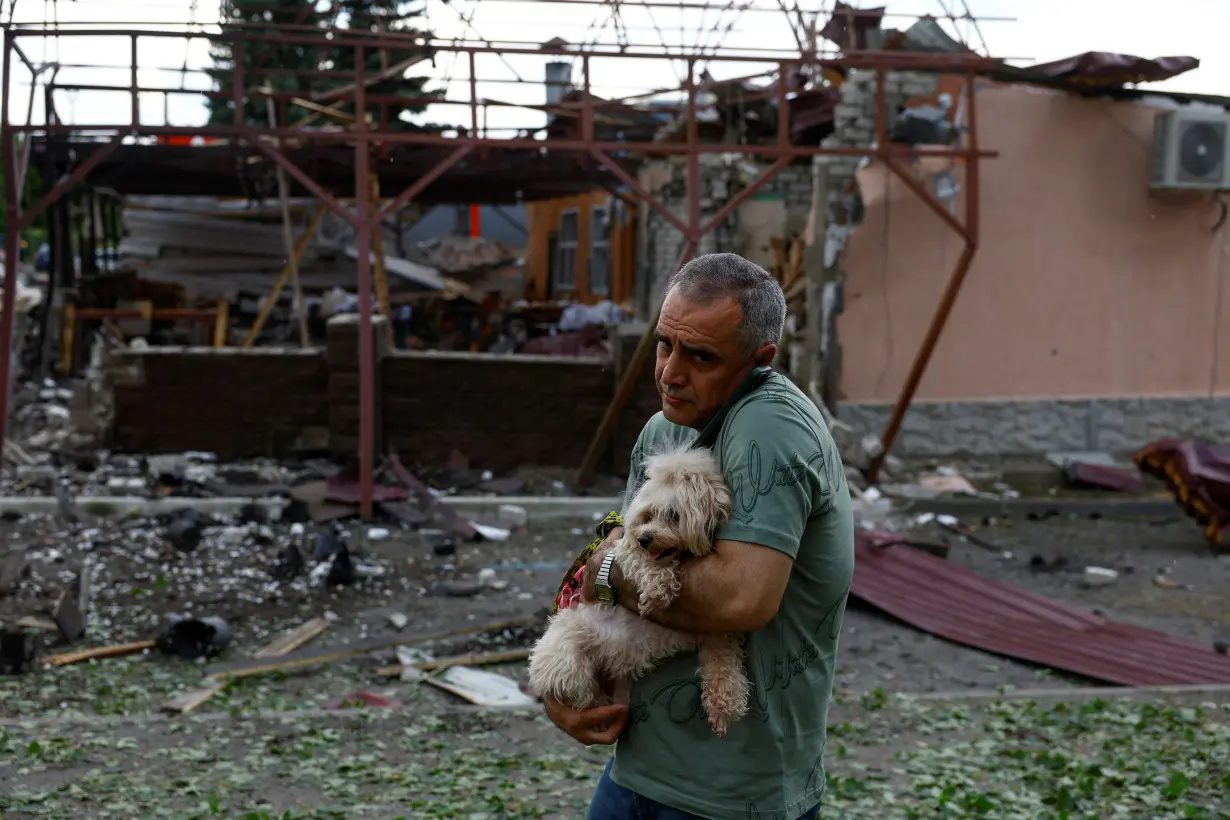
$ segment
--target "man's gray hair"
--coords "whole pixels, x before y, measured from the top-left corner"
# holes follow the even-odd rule
[[[739,333],[745,352],[749,355],[766,344],[781,344],[787,312],[786,300],[781,287],[769,272],[739,255],[731,253],[715,253],[697,257],[683,266],[668,282],[666,295],[677,289],[681,297],[704,304],[720,298],[732,298],[738,302],[742,312]]]

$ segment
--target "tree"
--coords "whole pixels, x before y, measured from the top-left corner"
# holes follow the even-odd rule
[[[217,82],[219,91],[230,92],[233,88],[237,54],[242,54],[243,84],[249,91],[244,113],[245,125],[268,126],[268,108],[265,98],[250,91],[266,83],[276,92],[293,92],[308,98],[313,90],[313,78],[268,69],[318,70],[322,62],[323,50],[313,45],[249,41],[234,44],[215,40],[211,49],[211,58],[215,66],[206,72]],[[284,33],[287,25],[323,26],[327,20],[315,9],[317,0],[224,0],[222,7],[222,31],[257,35]],[[234,99],[229,95],[224,97],[210,97],[210,124],[231,124],[234,119]],[[294,106],[285,106],[290,126],[305,118],[309,112]],[[245,24],[241,26],[228,26],[227,22]]]
[[[345,0],[332,4],[333,11],[326,15],[317,10],[318,0],[225,0],[223,30],[227,29],[226,20],[246,25],[232,27],[232,31],[256,34],[287,33],[286,25],[336,27],[357,32],[382,32],[414,34],[413,20],[422,14],[421,2],[402,0]],[[267,83],[276,93],[293,93],[306,99],[314,93],[354,84],[344,76],[322,77],[297,76],[268,68],[353,73],[356,53],[352,47],[245,41],[241,49],[245,86],[250,90],[244,113],[245,124],[259,127],[268,125],[269,117],[266,99],[250,91]],[[231,91],[239,45],[218,41],[210,53],[215,67],[207,70],[221,91]],[[364,67],[367,77],[374,76],[408,59],[423,48],[412,45],[405,49],[364,49]],[[407,97],[424,96],[425,77],[402,78],[399,74],[365,86],[368,94]],[[387,105],[385,114],[390,130],[411,127],[402,116],[422,113],[425,105]],[[228,96],[210,98],[210,124],[233,123],[233,99]],[[289,122],[277,124],[293,126],[313,115],[300,105],[279,106]],[[381,104],[369,103],[366,109],[375,124],[381,121]],[[353,106],[348,103],[339,109],[353,116]],[[348,94],[334,102],[350,99]]]
[[[403,0],[341,0],[340,5],[344,11],[347,29],[354,32],[389,33],[403,35],[417,33],[414,22],[423,12],[420,3]],[[402,77],[403,71],[392,76],[365,85],[366,93],[373,97],[382,96],[408,98],[429,96],[438,97],[440,92],[425,92],[426,77]],[[364,49],[364,77],[379,76],[416,56],[429,57],[424,48],[411,45],[403,49]],[[424,112],[426,104],[392,104],[368,103],[367,111],[375,127],[381,127],[382,118],[388,130],[404,130],[417,127],[409,121],[412,116]],[[352,47],[335,51],[332,70],[349,73],[354,71],[356,52]],[[345,110],[353,114],[353,107],[348,105]],[[350,85],[339,80],[334,85]]]

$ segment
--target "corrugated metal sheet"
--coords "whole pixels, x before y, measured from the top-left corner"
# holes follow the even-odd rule
[[[965,568],[901,544],[896,534],[859,532],[856,541],[857,558],[852,593],[861,600],[917,628],[950,641],[1112,683],[1134,686],[1230,683],[1230,658],[1200,644],[1152,630],[1116,622],[981,576]]]

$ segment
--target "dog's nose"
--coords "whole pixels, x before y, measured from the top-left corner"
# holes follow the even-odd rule
[[[653,535],[650,533],[643,533],[638,538],[639,545],[643,548],[648,548],[653,542]]]

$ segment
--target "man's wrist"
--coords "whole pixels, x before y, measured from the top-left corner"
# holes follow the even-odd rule
[[[617,604],[615,584],[615,575],[617,568],[614,559],[614,550],[606,551],[599,568],[595,580],[595,594],[598,600],[603,603],[613,605]]]

